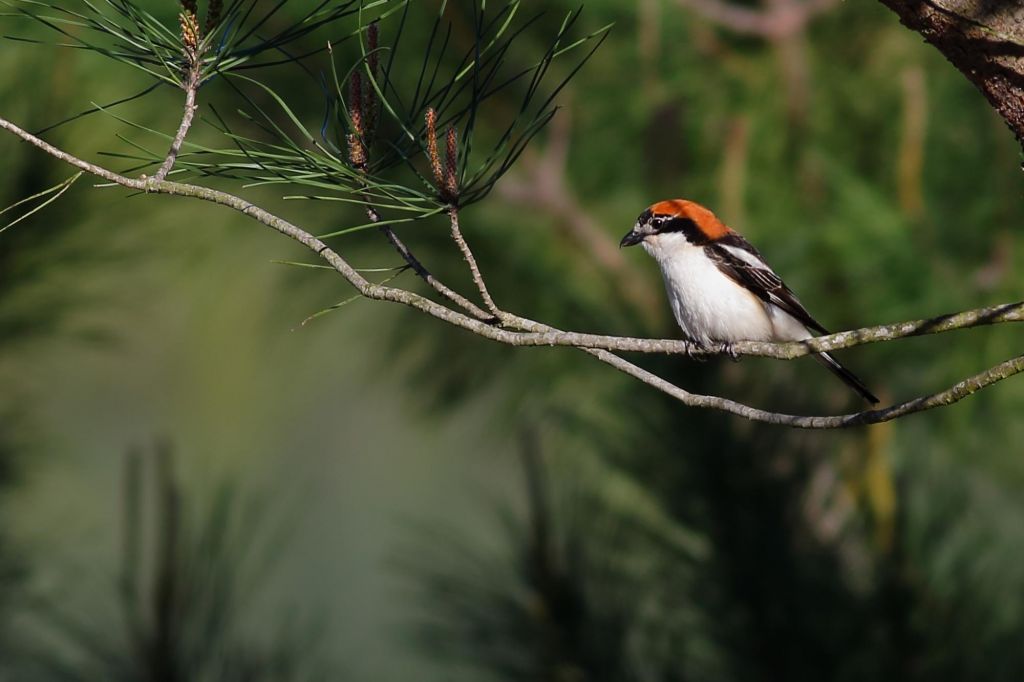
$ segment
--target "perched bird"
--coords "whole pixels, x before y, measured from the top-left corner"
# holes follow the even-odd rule
[[[703,347],[745,341],[767,341],[780,342],[801,341],[828,332],[807,311],[794,294],[765,262],[761,255],[745,238],[722,223],[710,210],[688,200],[670,200],[654,204],[640,215],[633,229],[622,238],[619,247],[640,244],[659,264],[675,318],[689,340]],[[858,378],[826,352],[814,356],[868,402],[873,404],[879,401]]]

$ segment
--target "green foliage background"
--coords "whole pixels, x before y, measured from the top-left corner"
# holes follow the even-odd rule
[[[281,641],[294,620],[315,622],[327,679],[565,679],[623,680],[1020,679],[1024,669],[1023,383],[1010,380],[952,407],[865,430],[811,433],[761,427],[715,413],[689,410],[569,349],[506,349],[384,304],[357,302],[302,327],[304,317],[351,294],[338,277],[269,262],[305,258],[299,249],[244,218],[198,203],[88,188],[84,177],[63,200],[0,236],[0,372],[4,381],[0,579],[0,678],[49,656],[82,660],[81,638],[68,637],[67,615],[115,649],[122,623],[116,603],[122,453],[161,436],[174,442],[186,499],[216,499],[222,482],[258,491],[260,514],[288,528],[263,583],[232,603],[251,641]],[[879,4],[842,2],[796,36],[806,71],[806,99],[793,96],[779,45],[715,27],[673,2],[589,0],[581,19],[587,31],[615,22],[608,39],[560,99],[564,109],[492,195],[463,214],[464,227],[499,306],[580,331],[659,336],[675,334],[655,266],[642,253],[624,252],[613,268],[598,260],[599,240],[613,246],[647,203],[681,195],[707,205],[754,242],[825,325],[839,330],[1020,299],[1021,155],[1011,135],[966,80]],[[0,42],[2,115],[33,130],[147,87],[147,80],[92,53]],[[1020,351],[1020,331],[1007,325],[861,348],[842,356],[886,400],[938,389]],[[811,362],[641,360],[686,388],[787,411],[826,413],[855,407],[843,387]],[[9,137],[0,137],[3,205],[67,178],[69,171]],[[130,149],[115,133],[159,149],[162,142],[98,113],[49,132],[46,138],[86,158]],[[441,278],[469,294],[471,285],[441,219],[402,228],[401,235]],[[322,203],[281,201],[282,192],[256,188],[245,193],[317,234],[366,221],[357,210]],[[280,66],[266,76],[312,129],[323,119],[324,100],[316,79]],[[170,131],[177,126],[177,94],[164,87],[116,112],[146,127]],[[361,232],[333,243],[361,267],[393,266],[398,260],[376,232]],[[516,59],[530,62],[573,4],[555,0],[518,42]],[[507,189],[541,179],[546,148],[569,145],[553,201],[535,187],[525,200]],[[448,2],[456,42],[471,40],[468,2]],[[230,113],[231,97],[214,82],[200,97]],[[567,225],[582,215],[597,229],[581,240]],[[504,111],[500,98],[485,112],[484,135]],[[407,41],[422,45],[428,26],[412,24]],[[196,139],[217,140],[216,130],[199,124]],[[3,35],[25,27],[4,16]],[[173,6],[144,2],[169,19]],[[398,282],[423,289],[408,273]]]

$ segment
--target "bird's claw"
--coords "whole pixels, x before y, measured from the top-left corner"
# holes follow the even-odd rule
[[[689,359],[701,362],[705,362],[709,354],[714,352],[714,349],[704,344],[687,339],[686,354]]]
[[[740,361],[740,355],[737,351],[732,343],[726,342],[721,345],[719,352],[725,354],[728,358],[734,362]]]
[[[689,359],[702,362],[706,361],[709,355],[724,355],[734,362],[739,361],[741,356],[732,343],[726,342],[719,344],[705,344],[687,339],[686,354]]]

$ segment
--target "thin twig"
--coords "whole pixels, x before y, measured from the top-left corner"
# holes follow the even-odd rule
[[[496,321],[494,317],[442,283],[427,269],[388,225],[382,225],[378,228],[392,246],[406,262],[414,272],[439,294],[464,310],[476,319],[492,323]],[[369,151],[363,142],[369,131],[363,129],[364,107],[372,109],[376,106],[376,97],[372,89],[363,94],[358,71],[355,72],[351,86],[351,115],[353,127],[353,133],[349,135],[349,158],[354,168],[361,173],[365,173],[369,155]],[[361,197],[369,220],[374,224],[382,222],[380,215],[368,196],[364,193]]]
[[[445,285],[430,272],[389,226],[382,226],[379,228],[392,246],[416,274],[441,295],[479,320],[490,323],[496,322],[495,317]],[[369,197],[364,197],[367,214],[371,222],[376,223],[380,221],[379,214],[369,201]]]
[[[181,122],[163,163],[153,176],[156,181],[164,180],[173,167],[186,137],[191,127],[197,107],[196,103],[197,87],[191,85],[185,89],[186,95],[183,114]]]
[[[371,283],[326,244],[301,228],[239,197],[215,189],[177,182],[130,178],[83,160],[53,146],[0,117],[0,127],[70,165],[127,188],[148,192],[195,198],[232,208],[304,245],[328,263],[365,297],[375,300],[398,302],[481,336],[510,345],[567,345],[580,347],[600,360],[690,406],[717,409],[756,421],[802,428],[827,429],[883,422],[936,407],[952,404],[985,387],[1024,371],[1024,355],[1008,360],[939,392],[907,401],[891,407],[835,416],[798,416],[764,411],[723,398],[690,393],[604,349],[594,348],[593,341],[601,339],[649,352],[656,346],[680,342],[607,337],[561,332],[539,322],[504,314],[503,319],[522,331],[499,328],[408,291]],[[1023,319],[1024,305],[1019,303],[963,313],[934,319],[845,332],[825,338],[835,340],[836,347],[975,326]],[[781,357],[802,355],[822,349],[822,338],[796,344],[738,344],[740,352],[748,352],[757,346],[760,354]],[[890,329],[889,338],[885,338],[884,328]]]
[[[449,211],[452,238],[460,250],[464,259],[467,263],[474,282],[485,305],[495,318],[500,320],[503,314],[501,310],[497,307],[490,294],[480,271],[475,257],[461,233],[458,210],[453,206]]]
[[[427,156],[440,200],[447,203],[453,241],[456,243],[468,265],[474,282],[485,305],[493,316],[491,320],[498,323],[501,319],[501,312],[494,303],[487,289],[473,255],[461,233],[458,216],[459,183],[458,178],[458,154],[457,137],[454,128],[450,128],[446,137],[446,147],[445,162],[443,167],[438,147],[436,111],[431,106],[425,113],[425,128]]]
[[[186,7],[181,16],[183,50],[188,64],[182,86],[185,93],[185,99],[182,118],[179,127],[163,162],[153,177],[159,181],[163,181],[173,168],[185,139],[192,125],[197,108],[196,99],[201,80],[202,59],[205,49],[200,33],[199,24],[193,9]]]
[[[600,350],[587,350],[602,361],[690,406],[716,409],[734,414],[754,421],[807,429],[831,429],[888,422],[908,415],[939,407],[951,405],[988,386],[1024,371],[1024,355],[1018,356],[959,382],[946,390],[906,401],[890,407],[834,416],[798,416],[771,412],[755,408],[724,398],[690,393],[661,378],[606,351]]]

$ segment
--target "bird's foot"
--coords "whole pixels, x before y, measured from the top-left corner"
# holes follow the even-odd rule
[[[709,349],[704,344],[688,339],[686,341],[686,354],[689,359],[703,362],[707,360],[706,356]]]
[[[696,341],[688,339],[688,344],[686,353],[689,358],[700,362],[706,362],[710,356],[728,352],[726,348],[728,344],[718,345]]]
[[[725,354],[728,358],[734,362],[738,362],[740,359],[740,354],[736,350],[733,344],[728,342],[726,342],[721,344],[720,348],[718,349],[721,354]]]

